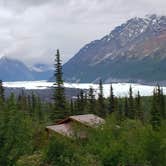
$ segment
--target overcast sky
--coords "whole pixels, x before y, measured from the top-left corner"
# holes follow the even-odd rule
[[[166,15],[166,0],[0,0],[0,56],[6,56],[19,59],[29,65],[36,63],[53,63],[54,55],[57,48],[60,48],[63,63],[76,54],[81,47],[91,41],[102,37],[109,33],[116,26],[124,22],[128,19],[135,16],[142,17],[148,14],[153,14]]]

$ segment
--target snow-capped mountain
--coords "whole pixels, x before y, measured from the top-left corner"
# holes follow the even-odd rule
[[[50,69],[50,68],[41,70],[41,67],[39,72],[39,67],[40,66],[36,65],[36,70],[33,69],[28,67],[22,62],[18,60],[9,58],[7,57],[2,57],[0,60],[0,79],[4,81],[20,81],[37,80],[47,80],[53,74],[53,70]]]
[[[76,82],[92,82],[102,78],[105,82],[124,81],[144,81],[148,82],[159,81],[166,81],[166,16],[149,15],[144,18],[140,18],[136,17],[129,20],[125,23],[117,27],[109,34],[103,37],[102,39],[93,41],[85,46],[71,59],[63,66],[64,70],[64,76],[66,81]]]

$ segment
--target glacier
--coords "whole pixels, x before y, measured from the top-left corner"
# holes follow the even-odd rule
[[[139,91],[141,95],[142,96],[151,96],[155,87],[156,86],[143,85],[139,84],[127,83],[114,83],[113,82],[112,87],[113,85],[114,95],[118,97],[123,97],[128,96],[129,91],[129,87],[132,86],[134,97],[138,92]],[[29,90],[41,89],[39,90],[51,88],[54,86],[54,83],[43,80],[41,81],[27,81],[9,82],[4,82],[3,85],[4,87],[9,88],[21,88]],[[64,86],[64,87],[69,88],[84,89],[88,89],[91,87],[93,88],[96,95],[99,93],[99,86],[98,84],[86,83],[66,83],[65,81]],[[105,97],[108,97],[110,93],[110,85],[112,84],[103,84],[103,92]],[[166,87],[162,87],[163,89],[164,94],[166,94]]]

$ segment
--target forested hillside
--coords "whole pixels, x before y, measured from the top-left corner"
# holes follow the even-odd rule
[[[81,90],[78,95],[77,98],[70,101],[66,99],[63,85],[62,68],[60,60],[60,54],[58,50],[55,59],[56,64],[55,75],[55,80],[56,80],[53,98],[53,102],[41,102],[40,98],[32,93],[31,95],[26,96],[23,91],[17,98],[13,93],[6,100],[4,94],[3,81],[0,82],[0,165],[5,166],[9,166],[13,165],[20,166],[62,166],[66,165],[71,166],[95,166],[116,166],[120,165],[129,166],[139,165],[140,166],[166,166],[166,108],[165,104],[166,100],[162,88],[158,85],[154,91],[153,97],[143,97],[138,93],[136,97],[133,96],[132,87],[130,87],[128,96],[121,98],[114,96],[114,91],[111,85],[110,88],[110,95],[108,98],[104,98],[102,80],[100,80],[99,85],[100,90],[97,98],[95,98],[93,89],[91,87],[87,93],[85,93]],[[45,127],[71,115],[87,114],[89,113],[95,114],[106,119],[106,123],[102,126],[95,129],[88,130],[88,138],[83,140],[77,139],[71,139],[58,135],[54,134],[47,138]]]

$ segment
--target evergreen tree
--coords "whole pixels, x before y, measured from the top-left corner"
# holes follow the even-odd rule
[[[26,92],[25,94],[24,90],[22,90],[22,96],[21,94],[22,98],[22,109],[23,111],[27,111],[27,101]]]
[[[136,117],[143,122],[144,120],[144,115],[143,110],[141,104],[141,97],[139,92],[139,90],[135,100],[136,102]]]
[[[81,103],[80,94],[78,94],[77,97],[75,104],[75,114],[78,115],[82,114],[81,109]]]
[[[96,114],[95,107],[96,100],[95,99],[94,91],[92,87],[90,87],[88,96],[89,102],[88,106],[89,104],[89,109],[88,107],[89,111],[90,112],[94,114]]]
[[[87,110],[88,104],[88,97],[87,92],[84,92],[84,113],[87,113],[89,111]]]
[[[5,92],[3,85],[2,80],[0,80],[0,103],[4,103],[5,99],[5,97],[4,90]]]
[[[151,119],[150,121],[152,126],[154,130],[158,130],[161,124],[161,117],[159,107],[158,93],[160,93],[158,88],[156,92],[156,88],[153,93],[152,105],[151,110]]]
[[[35,112],[36,119],[37,119],[40,124],[43,120],[43,117],[42,106],[40,97],[36,97],[36,101]]]
[[[84,114],[85,108],[85,101],[84,96],[84,92],[81,88],[80,93],[80,108],[79,112],[82,114]]]
[[[54,109],[52,113],[51,118],[53,120],[60,120],[69,115],[69,114],[66,109],[66,102],[64,88],[62,76],[63,75],[62,70],[62,65],[61,63],[59,50],[57,50],[57,52],[55,60],[55,75],[54,73],[56,83],[53,85],[55,85],[54,96]]]
[[[36,106],[37,103],[35,94],[32,92],[31,98],[32,106],[32,113],[34,116],[35,112]]]
[[[106,116],[106,112],[104,99],[103,90],[103,86],[102,81],[101,79],[99,83],[99,87],[98,102],[98,112],[99,116],[104,117]]]
[[[161,118],[166,119],[166,112],[165,101],[165,97],[163,93],[163,88],[161,88],[160,93],[160,108]]]
[[[20,94],[19,95],[17,99],[17,105],[19,110],[26,112],[28,109],[27,103],[27,99],[26,95],[22,89],[22,93]]]
[[[7,101],[7,108],[9,111],[14,110],[18,109],[17,108],[16,100],[15,97],[14,93],[11,93]]]
[[[111,84],[110,91],[109,104],[109,113],[111,113],[115,111],[115,101],[114,97],[113,88]]]
[[[116,112],[115,110],[116,114],[116,117],[119,124],[121,124],[122,120],[123,122],[124,117],[123,110],[122,100],[120,97],[119,99],[117,98],[115,99],[116,107]]]
[[[29,115],[32,116],[32,107],[31,96],[29,94],[27,97],[27,106]]]
[[[6,100],[5,105],[5,110],[3,116],[3,123],[1,117],[0,120],[0,165],[8,166],[11,165],[17,165],[16,162],[20,157],[33,151],[34,151],[32,139],[33,137],[31,130],[32,131],[34,126],[32,126],[31,121],[28,116],[18,109],[17,104],[17,102],[13,93],[11,93],[10,97]]]
[[[75,106],[75,114],[79,115],[84,114],[85,108],[85,101],[83,89],[82,91],[81,89],[77,96],[76,102],[74,103],[76,103]]]
[[[73,100],[71,98],[70,103],[70,114],[72,115],[76,114],[73,112],[75,111],[74,106]]]
[[[135,111],[134,104],[133,93],[132,88],[130,85],[129,92],[129,97],[128,101],[129,107],[129,118],[134,119],[135,117]]]
[[[125,117],[129,117],[129,112],[128,99],[129,98],[125,97],[125,102],[124,109]]]
[[[166,117],[165,118],[166,114],[165,101],[164,93],[163,95],[163,89],[159,87],[161,86],[157,85],[156,92],[156,101],[158,105],[159,108],[158,108],[162,119],[165,119]]]
[[[17,100],[17,105],[19,110],[23,109],[22,108],[21,95],[19,93]]]

